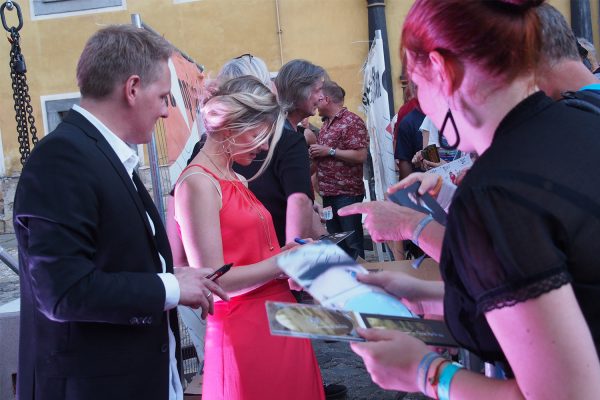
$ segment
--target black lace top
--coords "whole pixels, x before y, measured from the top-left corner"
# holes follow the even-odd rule
[[[451,331],[459,343],[489,361],[504,361],[504,356],[484,316],[485,312],[523,302],[570,283],[592,332],[596,349],[600,348],[600,156],[600,118],[554,102],[540,91],[526,99],[511,111],[500,124],[491,146],[476,162],[457,191],[449,213],[448,225],[442,252],[441,267],[445,283],[445,316]]]

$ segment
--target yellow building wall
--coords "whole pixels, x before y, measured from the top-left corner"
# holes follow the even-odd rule
[[[347,92],[346,103],[350,110],[358,113],[361,99],[362,78],[361,69],[369,48],[366,0],[201,0],[175,4],[170,0],[126,0],[127,10],[31,21],[28,0],[17,1],[23,9],[24,26],[21,32],[21,44],[28,68],[27,75],[39,137],[44,135],[40,96],[76,92],[75,69],[78,58],[87,38],[103,25],[115,23],[131,23],[130,14],[139,13],[144,21],[205,67],[206,71],[214,76],[224,62],[233,57],[246,53],[252,53],[264,59],[271,71],[275,71],[284,63],[295,58],[304,58],[324,67],[329,73]],[[0,40],[0,132],[4,156],[5,176],[12,176],[20,170],[8,61],[10,47],[6,40]],[[386,14],[396,109],[402,102],[398,79],[401,69],[398,51],[401,25],[413,0],[386,0]],[[569,0],[552,0],[553,4],[570,20]],[[597,2],[592,0],[593,6],[595,42],[598,43]],[[7,12],[8,21],[11,26],[16,23],[14,12]]]
[[[326,68],[333,78],[348,90],[348,106],[356,112],[360,101],[361,81],[360,69],[368,51],[367,9],[365,0],[202,0],[176,4],[169,0],[127,0],[125,11],[107,12],[32,21],[30,17],[29,1],[18,1],[23,11],[24,26],[21,32],[21,45],[28,67],[27,75],[39,137],[44,136],[40,96],[74,92],[78,91],[75,79],[75,71],[77,60],[87,38],[103,25],[114,23],[130,23],[130,14],[139,12],[143,21],[205,67],[207,72],[214,76],[224,62],[233,57],[246,53],[252,53],[264,59],[271,71],[277,71],[282,64],[294,58],[305,58]],[[9,43],[0,40],[0,53],[3,61],[0,66],[0,96],[2,103],[0,110],[0,127],[6,175],[12,175],[20,170],[8,65]],[[8,12],[9,25],[16,24],[14,12]],[[277,15],[277,4],[279,8],[279,26]]]

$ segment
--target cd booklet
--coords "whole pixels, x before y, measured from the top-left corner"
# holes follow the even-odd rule
[[[325,340],[350,341],[366,341],[356,333],[356,328],[367,328],[399,330],[421,340],[428,345],[446,347],[458,347],[448,330],[443,321],[360,313],[344,310],[334,309],[316,305],[301,304],[267,301],[266,306],[270,330],[273,335],[287,336]]]
[[[271,334],[276,335],[290,336],[317,339],[324,339],[344,341],[363,341],[365,340],[356,333],[356,327],[361,326],[358,322],[354,313],[350,311],[338,310],[312,305],[267,301],[266,306]]]

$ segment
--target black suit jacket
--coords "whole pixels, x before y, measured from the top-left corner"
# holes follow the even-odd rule
[[[117,156],[98,130],[78,112],[71,111],[63,122],[36,146],[22,171],[14,201],[14,225],[19,247],[21,298],[21,318],[18,384],[19,399],[158,399],[168,399],[169,359],[167,313],[163,311],[165,299],[164,287],[157,273],[162,272],[158,252],[167,260],[167,271],[172,271],[172,258],[165,231],[155,208],[151,204],[148,211],[154,221],[156,237],[151,232],[142,198],[151,203],[148,193],[141,185],[137,190]],[[169,312],[172,327],[178,340],[177,314]]]

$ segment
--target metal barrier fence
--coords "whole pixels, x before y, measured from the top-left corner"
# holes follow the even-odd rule
[[[19,270],[18,261],[9,253],[1,246],[0,247],[0,261],[1,261],[11,269],[15,274],[19,275]]]
[[[182,355],[181,358],[182,360],[183,370],[182,374],[188,383],[193,376],[202,372],[203,363],[199,360],[193,343],[187,328],[179,317],[180,335],[180,343]]]

